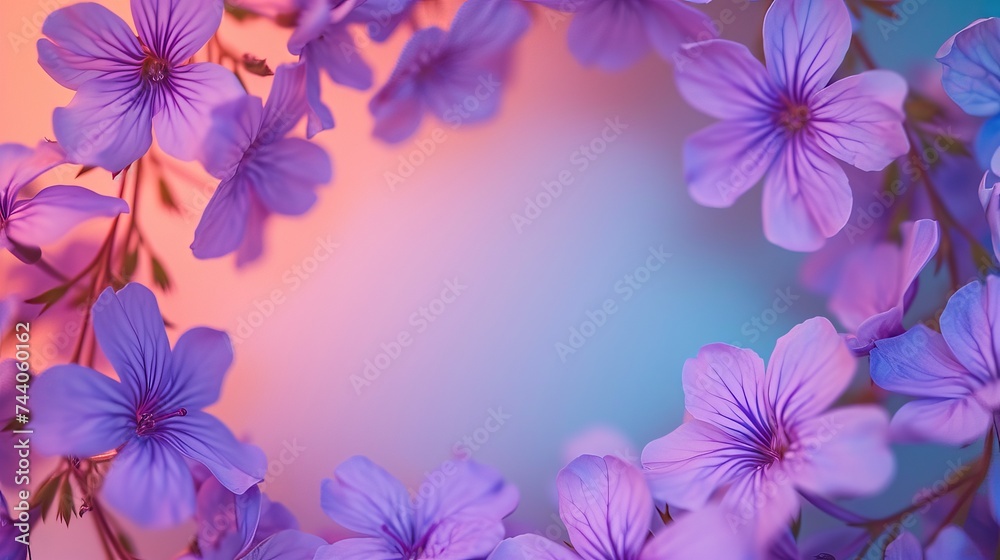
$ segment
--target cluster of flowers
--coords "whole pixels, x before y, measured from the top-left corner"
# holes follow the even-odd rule
[[[62,460],[37,493],[43,513],[56,501],[63,519],[77,513],[72,488],[82,493],[79,512],[93,515],[109,558],[129,559],[135,554],[104,506],[144,527],[169,527],[194,517],[200,529],[183,557],[210,559],[650,560],[668,558],[994,558],[1000,528],[1000,467],[991,459],[1000,442],[1000,277],[990,275],[1000,255],[1000,19],[979,20],[947,41],[937,54],[944,74],[914,90],[895,72],[877,69],[854,27],[865,13],[890,14],[895,0],[774,0],[763,21],[763,64],[746,46],[720,38],[706,14],[677,0],[533,0],[558,14],[572,13],[568,47],[580,62],[608,70],[624,70],[652,50],[674,63],[679,91],[694,107],[721,121],[689,137],[683,154],[691,197],[704,206],[725,207],[763,180],[763,228],[768,241],[787,249],[813,252],[803,269],[802,282],[829,297],[829,308],[846,333],[821,316],[807,320],[779,339],[767,365],[755,352],[723,344],[706,345],[682,370],[687,416],[678,429],[646,445],[638,465],[614,456],[580,456],[558,474],[559,509],[571,547],[532,533],[508,538],[503,521],[517,506],[518,493],[497,471],[471,461],[448,462],[429,494],[411,495],[401,482],[363,456],[345,461],[321,487],[321,507],[338,524],[362,536],[331,543],[301,531],[292,512],[260,493],[267,463],[261,449],[239,440],[204,408],[217,400],[234,352],[227,334],[207,327],[188,330],[171,348],[154,292],[132,280],[139,251],[150,252],[154,279],[162,289],[170,284],[139,230],[134,207],[144,186],[142,164],[165,165],[151,149],[153,129],[162,153],[198,163],[219,182],[198,226],[191,249],[201,259],[236,253],[238,265],[262,255],[264,222],[273,214],[299,216],[316,204],[316,189],[332,180],[331,157],[312,141],[288,136],[304,117],[309,138],[335,125],[321,94],[321,74],[346,87],[371,88],[373,74],[355,46],[355,28],[382,42],[412,18],[417,0],[131,0],[134,28],[98,3],[73,4],[49,15],[38,43],[39,64],[56,82],[77,92],[69,105],[53,113],[56,142],[0,146],[0,247],[60,283],[36,299],[0,302],[0,332],[22,313],[41,313],[76,291],[91,328],[82,330],[72,359],[38,374],[31,391],[37,450]],[[485,79],[502,85],[509,78],[513,47],[531,25],[529,10],[518,0],[465,0],[447,30],[431,26],[413,32],[390,78],[370,99],[376,137],[396,143],[415,133],[426,113],[442,119],[459,110],[465,123],[487,120],[500,109],[500,93],[466,103]],[[984,444],[983,456],[945,489],[891,516],[873,519],[846,510],[834,500],[878,494],[896,472],[890,443],[928,441],[963,447],[979,440]],[[287,50],[299,59],[270,70],[262,60],[229,52],[215,34],[226,12],[236,17],[263,17],[292,29]],[[113,217],[112,229],[91,263],[69,278],[41,254],[85,219]],[[118,198],[74,186],[50,186],[25,199],[19,193],[44,173],[64,163],[107,170],[122,179]],[[954,292],[935,321],[903,327],[923,270],[935,258],[947,268]],[[803,500],[846,525],[832,534],[799,539],[798,522]],[[240,71],[274,76],[267,101],[246,94]],[[26,551],[7,522],[0,524],[0,556],[24,559]],[[119,234],[129,172],[134,174],[130,228]],[[859,360],[867,358],[873,383],[851,389]],[[93,368],[98,347],[117,374],[117,380]],[[889,418],[890,393],[913,397]],[[921,539],[907,530],[916,515],[929,527]]]

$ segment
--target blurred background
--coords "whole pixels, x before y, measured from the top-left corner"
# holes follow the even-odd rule
[[[759,187],[726,211],[699,207],[686,195],[680,158],[683,138],[711,121],[679,100],[669,64],[653,55],[623,73],[607,73],[580,66],[565,46],[568,19],[550,20],[534,9],[534,25],[516,49],[515,69],[498,119],[454,129],[430,118],[409,141],[389,146],[372,138],[367,102],[374,91],[359,92],[324,82],[324,94],[338,125],[316,138],[333,156],[336,176],[312,211],[302,218],[271,220],[264,260],[238,271],[230,258],[197,262],[188,250],[198,218],[215,184],[195,166],[168,166],[167,177],[182,209],[180,215],[148,203],[139,212],[153,247],[168,265],[174,288],[159,299],[173,338],[194,325],[226,329],[235,337],[236,359],[219,402],[211,409],[239,435],[263,447],[271,462],[265,491],[295,511],[304,528],[332,540],[343,535],[319,508],[319,484],[341,461],[355,454],[366,454],[416,490],[425,473],[457,453],[493,465],[521,489],[521,505],[510,521],[514,530],[544,531],[556,521],[554,477],[570,456],[584,452],[635,455],[646,443],[672,430],[682,419],[681,365],[704,344],[721,340],[769,354],[775,339],[796,323],[825,311],[823,300],[806,292],[797,281],[802,256],[770,246],[761,233]],[[0,49],[0,141],[33,144],[52,135],[51,111],[73,97],[37,66],[35,44],[44,15],[69,0],[4,1],[0,29],[9,46]],[[907,73],[929,64],[943,40],[977,18],[1000,14],[997,0],[911,0],[911,10],[888,30],[866,21],[864,32],[878,63]],[[887,495],[855,505],[873,511],[889,511],[909,503],[915,489],[941,478],[960,451],[908,446],[899,450],[901,475]],[[287,33],[264,20],[237,22],[227,17],[219,35],[233,50],[265,57],[272,66],[294,60],[285,48]],[[34,527],[35,558],[97,557],[99,546],[89,519]],[[715,0],[706,11],[737,14],[722,36],[757,46],[765,3]],[[134,531],[142,558],[170,558],[194,535],[191,524],[167,531]],[[386,43],[361,46],[361,53],[375,69],[376,87],[386,80],[409,32],[405,30]],[[35,296],[40,286],[7,254],[0,255],[1,295]],[[66,359],[65,323],[42,318],[32,344],[49,354],[42,361]],[[114,181],[101,171],[74,180],[75,168],[68,166],[44,176],[38,184],[77,183],[111,195]],[[446,24],[459,3],[447,0],[417,7],[419,22]],[[83,251],[79,239],[95,238],[107,227],[104,222],[86,225],[50,253]],[[561,172],[573,181],[538,212],[527,208]],[[271,80],[251,77],[250,92],[265,97]],[[100,0],[129,21],[128,1]],[[601,320],[599,311],[611,299],[617,311]],[[604,134],[603,151],[581,152]]]

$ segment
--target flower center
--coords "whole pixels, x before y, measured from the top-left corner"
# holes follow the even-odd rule
[[[974,396],[975,400],[986,410],[995,412],[1000,410],[1000,381],[993,381],[980,387],[975,391]],[[3,224],[0,224],[1,229]]]
[[[167,78],[169,71],[169,65],[166,61],[157,57],[152,53],[147,51],[147,55],[142,64],[142,76],[144,80],[156,83],[160,82]]]
[[[763,444],[760,449],[761,455],[761,462],[758,468],[764,468],[794,457],[799,447],[790,434],[780,427],[775,427],[771,426],[768,433],[762,442]]]
[[[139,415],[135,431],[137,435],[146,435],[153,431],[158,423],[173,417],[186,416],[187,412],[186,408],[181,408],[175,412],[153,417],[152,413],[143,413]]]
[[[780,126],[792,133],[798,132],[807,126],[810,121],[810,111],[808,106],[804,105],[796,104],[792,102],[786,102],[786,106],[778,115],[777,119]]]

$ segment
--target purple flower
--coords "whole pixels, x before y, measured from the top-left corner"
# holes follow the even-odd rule
[[[10,326],[11,326],[20,306],[20,299],[14,296],[11,296],[0,301],[0,336],[2,336]]]
[[[130,284],[117,293],[109,288],[103,292],[93,307],[93,328],[98,344],[118,374],[120,382],[91,369],[74,364],[55,366],[39,376],[32,386],[35,415],[32,420],[38,450],[44,454],[87,457],[113,450],[118,450],[101,488],[106,502],[141,526],[160,527],[176,524],[190,517],[195,509],[195,484],[186,459],[203,464],[229,490],[240,495],[263,479],[267,461],[258,448],[238,442],[226,426],[202,409],[218,400],[223,378],[232,360],[232,348],[227,334],[208,328],[189,329],[171,349],[154,295],[142,285]]]
[[[272,501],[262,494],[257,486],[253,486],[241,495],[233,494],[213,477],[207,479],[198,490],[196,520],[198,524],[197,543],[198,555],[190,554],[182,558],[200,558],[206,560],[230,560],[249,557],[249,551],[273,535],[285,530],[297,530],[299,526],[293,514],[282,505]]]
[[[232,493],[214,478],[209,478],[203,482],[197,493],[195,517],[198,527],[196,540],[198,554],[185,555],[181,559],[200,558],[207,560],[233,560],[241,557],[242,553],[248,550],[253,540],[262,511],[262,495],[258,486],[254,485],[241,494]]]
[[[991,117],[981,128],[976,140],[976,155],[981,164],[1000,174],[1000,19],[988,18],[977,21],[947,40],[938,51],[937,59],[944,67],[943,84],[948,95],[967,113],[981,117]]]
[[[16,540],[23,533],[15,526],[15,522],[10,515],[9,507],[4,496],[0,493],[0,558],[7,560],[24,560],[27,556],[28,546]],[[30,514],[33,518],[35,513]]]
[[[299,524],[294,514],[283,504],[271,500],[266,494],[262,494],[261,501],[261,511],[254,536],[250,544],[251,549],[255,547],[272,536],[287,530],[299,530]]]
[[[800,280],[809,291],[829,296],[840,286],[848,262],[857,258],[853,255],[876,251],[875,247],[888,244],[898,245],[894,233],[900,225],[894,221],[896,205],[905,204],[911,219],[934,219],[934,202],[920,183],[915,166],[902,165],[909,177],[885,181],[875,177],[861,178],[861,182],[854,184],[854,213],[848,225],[819,250],[807,256],[800,271]],[[967,159],[959,157],[947,157],[931,169],[934,182],[940,188],[933,196],[942,201],[956,220],[946,228],[938,223],[942,236],[949,236],[951,257],[949,264],[956,264],[955,277],[966,278],[978,276],[984,264],[966,234],[971,234],[973,240],[984,239],[990,231],[986,218],[1000,220],[993,210],[983,213],[984,208],[975,190],[968,188],[969,184],[982,180],[983,175],[976,166],[970,166]],[[869,192],[859,192],[858,186],[873,187]]]
[[[791,531],[786,531],[778,544],[770,550],[769,560],[814,560],[826,558],[847,559],[866,559],[877,553],[884,540],[881,535],[873,536],[866,530],[855,527],[838,527],[811,535],[797,545]],[[947,524],[946,520],[940,519],[946,526],[934,541],[924,550],[914,535],[906,530],[887,545],[884,556],[884,560],[947,560],[966,559],[973,560],[984,559],[980,552],[961,528]],[[991,551],[996,546],[996,534],[989,543]],[[931,519],[923,519],[922,523],[932,523]]]
[[[277,67],[267,104],[263,105],[259,97],[245,96],[221,107],[215,113],[216,124],[209,134],[202,155],[203,165],[214,176],[222,181],[210,200],[196,230],[192,250],[197,258],[213,258],[238,250],[237,263],[241,265],[258,258],[262,251],[262,232],[265,219],[271,214],[302,215],[316,202],[315,188],[332,180],[331,159],[321,147],[303,139],[285,137],[305,113],[305,65],[300,62]]]
[[[830,309],[851,333],[846,337],[849,348],[859,356],[868,354],[877,340],[899,335],[904,332],[902,321],[905,312],[915,296],[918,276],[936,252],[940,239],[938,224],[932,220],[920,220],[902,224],[902,246],[887,242],[860,246],[845,257],[837,286],[830,300]]]
[[[0,144],[0,249],[7,249],[24,263],[33,263],[41,258],[40,246],[55,242],[75,226],[86,220],[100,216],[111,217],[128,212],[128,205],[119,198],[103,196],[78,186],[53,186],[43,189],[30,199],[17,199],[20,190],[40,175],[65,161],[65,154],[56,143],[41,142],[35,150],[18,144]]]
[[[966,560],[986,560],[986,556],[981,553],[974,543],[962,529],[952,524],[943,529],[933,542],[926,548],[923,558],[927,560],[952,560],[960,558]],[[891,560],[896,560],[886,554],[886,559]],[[899,560],[907,559],[907,556],[900,556]],[[910,546],[912,551],[912,543]]]
[[[346,21],[364,24],[366,30],[371,39],[378,42],[383,42],[387,40],[402,22],[411,17],[412,9],[417,4],[417,0],[367,0],[358,4],[349,15]]]
[[[16,398],[21,395],[25,385],[17,383],[17,375],[20,371],[17,360],[9,359],[0,359],[0,399],[5,399],[9,402],[17,402]],[[18,436],[9,430],[4,430],[0,435],[0,472],[6,472],[13,473],[18,470],[18,463],[19,459],[16,445]],[[0,425],[7,426],[14,418],[14,410],[10,410],[0,413]],[[0,481],[0,485],[11,487],[15,477],[7,477]],[[0,339],[4,332],[2,318],[0,316]]]
[[[573,461],[558,474],[557,481],[559,496],[559,513],[568,531],[572,550],[539,535],[527,534],[503,541],[487,560],[658,560],[664,558],[722,558],[736,560],[753,557],[738,538],[707,539],[702,537],[725,529],[724,520],[719,511],[707,510],[684,516],[661,531],[652,539],[648,539],[654,507],[650,491],[641,470],[613,456],[582,455]]]
[[[454,126],[486,120],[498,112],[503,83],[509,72],[511,48],[529,26],[530,19],[524,7],[515,0],[467,0],[459,9],[448,32],[434,26],[419,30],[408,41],[390,78],[371,100],[369,108],[376,121],[374,135],[388,142],[400,142],[415,133],[426,111]]]
[[[321,98],[321,75],[325,72],[335,83],[362,90],[372,86],[372,71],[363,59],[348,28],[348,24],[359,22],[369,24],[369,30],[374,33],[382,31],[386,34],[378,39],[383,41],[399,22],[398,15],[408,13],[409,7],[403,7],[400,0],[282,0],[242,0],[239,4],[240,8],[274,20],[280,26],[294,28],[287,45],[289,52],[300,57],[306,68],[307,119],[307,136],[311,138],[321,131],[333,128],[335,124],[332,113]],[[388,7],[397,8],[400,13],[384,11]],[[361,8],[367,4],[374,4],[371,10]],[[377,20],[368,20],[377,14]]]
[[[727,207],[764,177],[763,216],[765,236],[774,244],[796,251],[813,251],[844,227],[851,213],[852,195],[848,180],[837,158],[865,171],[880,170],[910,148],[902,123],[907,83],[893,71],[868,71],[827,85],[842,62],[851,42],[851,29],[848,11],[842,0],[775,0],[764,20],[764,44],[766,68],[743,45],[721,39],[683,46],[676,65],[678,89],[692,106],[723,121],[692,135],[685,144],[686,181],[694,201],[709,207]]]
[[[810,290],[827,296],[831,295],[843,273],[844,263],[862,246],[870,246],[896,239],[894,233],[898,226],[896,206],[905,204],[910,220],[935,217],[935,198],[942,201],[956,221],[951,224],[940,224],[942,236],[947,236],[951,242],[949,266],[956,265],[955,275],[962,278],[977,277],[983,264],[966,235],[970,232],[975,239],[983,239],[989,231],[978,195],[967,185],[982,179],[983,173],[955,148],[972,138],[978,125],[977,120],[961,111],[947,96],[941,83],[941,67],[937,65],[929,68],[919,68],[912,75],[913,94],[940,108],[933,120],[921,122],[924,132],[934,136],[935,164],[928,167],[904,161],[892,172],[864,173],[854,169],[846,169],[853,192],[853,213],[847,225],[818,251],[808,255],[801,269],[800,280]],[[922,175],[928,172],[936,188],[933,192],[924,188]]]
[[[887,545],[885,552],[885,560],[923,560],[923,552],[919,542],[915,536],[908,531],[905,531]]]
[[[944,528],[926,550],[922,550],[919,541],[911,532],[905,532],[891,542],[885,550],[885,560],[953,560],[957,559],[970,560],[986,560],[985,558],[961,528],[950,524]]]
[[[625,69],[638,61],[653,49],[663,58],[669,59],[675,55],[682,44],[713,39],[719,36],[709,16],[679,0],[639,0],[624,2],[613,0],[528,0],[555,10],[574,13],[574,17],[568,29],[568,41],[570,50],[576,59],[586,65],[594,65],[605,70],[614,71]],[[546,16],[549,23],[553,25],[566,17],[552,14]],[[710,0],[689,0],[693,3],[704,4]]]
[[[334,478],[323,481],[321,504],[327,515],[346,528],[365,536],[342,540],[320,549],[314,560],[371,560],[378,557],[387,560],[416,560],[420,559],[459,560],[485,557],[503,538],[505,531],[502,519],[513,511],[518,501],[518,491],[492,469],[471,461],[450,461],[443,464],[421,487],[415,496],[411,496],[401,482],[365,457],[356,456],[347,460],[336,469]]]
[[[221,23],[223,0],[130,0],[138,38],[120,17],[98,4],[80,3],[53,12],[45,21],[42,31],[49,38],[38,41],[39,63],[52,78],[62,85],[77,92],[69,106],[55,109],[52,120],[56,136],[72,162],[99,166],[114,172],[120,171],[143,155],[150,148],[154,124],[160,147],[169,154],[184,160],[194,159],[210,121],[209,117],[212,106],[242,96],[243,90],[235,76],[221,66],[210,63],[188,63],[189,59],[209,40]]]
[[[321,73],[325,72],[335,83],[362,90],[368,89],[372,84],[372,71],[359,53],[348,27],[356,7],[365,0],[295,0],[296,27],[288,43],[288,50],[295,55],[299,55],[306,68],[306,80],[308,107],[307,134],[310,138],[321,131],[333,128],[334,122],[332,114],[321,98]]]
[[[919,398],[902,406],[891,420],[894,436],[902,441],[931,441],[955,445],[965,445],[983,436],[991,424],[994,412],[1000,411],[1000,367],[997,363],[997,349],[994,341],[1000,334],[993,326],[1000,320],[1000,277],[990,276],[983,282],[973,282],[963,287],[950,298],[940,319],[940,333],[919,324],[900,336],[878,341],[871,355],[871,377],[883,389]]]
[[[762,544],[768,542],[800,511],[797,491],[809,497],[834,498],[867,495],[881,490],[890,480],[895,466],[888,445],[888,417],[876,406],[849,406],[827,411],[850,383],[856,362],[828,319],[813,318],[799,325],[778,340],[767,368],[756,352],[718,343],[703,347],[697,357],[684,363],[683,375],[686,409],[692,417],[673,432],[647,445],[641,456],[655,496],[667,501],[670,506],[693,510],[700,508],[717,492],[726,489],[721,504],[729,510],[731,526],[753,526]]]
[[[838,526],[833,528],[816,532],[803,537],[797,541],[795,536],[790,529],[784,529],[770,545],[768,559],[773,560],[816,560],[830,557],[837,558],[854,559],[859,557],[860,553],[871,543],[872,536],[862,528]]]
[[[978,494],[971,499],[964,522],[956,524],[974,545],[983,559],[993,557],[998,541],[998,525],[993,517],[989,498],[984,495]],[[958,506],[959,496],[952,494],[935,501],[928,510],[924,520],[925,526],[936,527],[935,523],[943,525],[948,524],[954,508]],[[944,540],[939,537],[938,541]]]
[[[249,560],[314,560],[314,558],[320,558],[318,550],[327,544],[322,538],[296,530],[284,530],[269,537],[249,551],[242,559]],[[364,557],[370,560],[374,560],[374,557]]]

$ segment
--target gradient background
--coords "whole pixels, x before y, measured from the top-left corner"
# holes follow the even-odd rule
[[[166,317],[181,328],[169,332],[172,339],[191,326],[208,325],[240,334],[235,362],[214,412],[239,434],[260,445],[273,462],[265,491],[297,513],[304,528],[332,539],[343,534],[319,509],[318,486],[341,460],[365,453],[415,489],[424,473],[450,457],[457,442],[483,428],[492,408],[510,416],[471,456],[501,469],[522,491],[521,506],[511,519],[513,529],[542,531],[554,522],[554,479],[574,439],[573,452],[628,453],[673,429],[683,416],[680,365],[703,344],[720,340],[753,348],[767,357],[776,338],[799,321],[824,312],[823,301],[806,293],[795,281],[801,257],[769,245],[761,233],[759,188],[727,210],[702,209],[689,199],[682,180],[681,145],[685,136],[710,122],[678,98],[668,64],[652,55],[626,72],[611,74],[581,67],[567,52],[566,21],[550,23],[539,9],[532,29],[517,48],[515,71],[499,119],[454,130],[431,120],[409,141],[391,147],[372,139],[367,93],[326,84],[325,93],[338,127],[317,137],[335,159],[335,179],[305,218],[271,220],[264,260],[240,272],[230,259],[196,262],[188,248],[211,181],[194,166],[167,176],[188,216],[171,215],[147,198],[139,214],[157,252],[168,262],[176,288],[159,300]],[[52,135],[50,112],[73,97],[37,67],[34,45],[44,13],[67,0],[16,0],[2,7],[0,141],[32,144]],[[943,40],[978,17],[1000,14],[998,1],[913,0],[916,11],[887,38],[872,24],[865,33],[881,64],[904,71],[930,59]],[[886,496],[859,504],[877,511],[897,510],[919,488],[943,476],[956,451],[913,447],[900,450],[901,476]],[[90,520],[36,526],[33,538],[35,558],[97,557],[99,549]],[[225,43],[277,63],[293,60],[284,47],[288,35],[263,21],[242,24],[226,19],[220,33]],[[722,35],[757,45],[763,6],[736,0],[714,0],[708,12],[732,9],[738,19]],[[510,220],[549,181],[568,168],[575,182],[519,234]],[[581,349],[561,360],[554,347],[610,297],[620,308]],[[194,532],[191,524],[165,532],[133,531],[144,558],[168,558],[180,550]],[[448,138],[393,191],[383,174],[442,125]],[[414,338],[380,377],[358,395],[350,381],[404,329]],[[583,172],[569,160],[575,151],[601,134],[607,118],[617,118],[629,127]],[[615,292],[615,283],[642,266],[651,247],[673,255],[628,302]],[[445,281],[456,278],[468,288],[422,333],[410,323],[410,316],[439,296]],[[382,84],[406,38],[399,33],[390,43],[361,49]],[[766,332],[754,335],[743,326],[771,309],[778,290],[800,297]],[[33,296],[40,290],[13,280],[16,260],[0,254],[2,292]],[[420,9],[421,22],[447,22],[458,3],[451,0]],[[32,344],[57,348],[60,325],[46,325],[43,317]],[[93,173],[77,182],[109,195],[114,187],[106,174]],[[329,259],[310,262],[321,238],[339,244]],[[255,313],[277,290],[282,300],[262,322]],[[40,183],[73,182],[71,167],[48,174]],[[101,221],[82,228],[71,239],[106,231]],[[129,21],[127,1],[101,0]],[[270,80],[251,78],[251,92],[265,96]],[[282,464],[280,451],[296,444],[304,451]],[[298,283],[289,281],[298,266],[310,269]],[[596,437],[578,437],[597,428]]]

